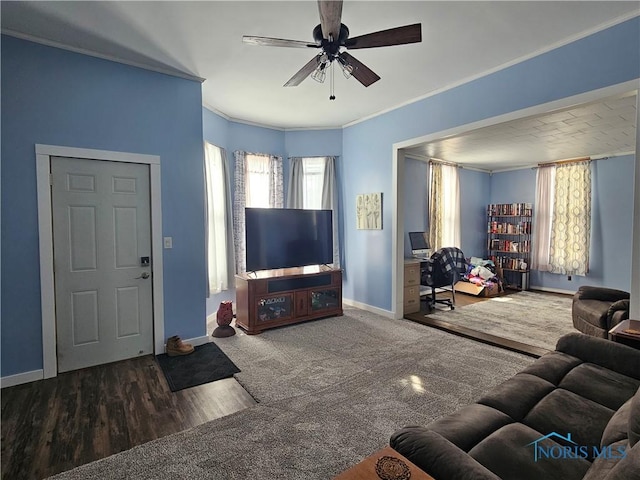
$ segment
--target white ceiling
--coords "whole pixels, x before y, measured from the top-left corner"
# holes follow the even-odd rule
[[[589,103],[478,129],[405,149],[404,153],[425,159],[434,158],[491,171],[529,166],[547,162],[584,157],[601,158],[635,153],[636,143],[636,91]]]
[[[73,2],[53,1],[1,2],[1,23],[3,32],[174,74],[203,79],[203,101],[205,105],[233,120],[284,129],[341,127],[408,103],[567,43],[640,14],[640,2],[590,1],[500,1],[496,2],[376,1],[345,0],[341,19],[349,28],[352,37],[394,27],[421,22],[423,41],[419,44],[356,50],[352,54],[381,76],[381,80],[366,88],[354,79],[345,79],[338,68],[335,73],[335,101],[329,101],[329,81],[319,85],[309,77],[297,87],[282,87],[284,83],[314,56],[316,49],[261,47],[243,44],[242,34],[311,41],[313,28],[320,22],[316,1],[302,1],[249,1]],[[466,158],[451,140],[431,145],[433,156]],[[522,129],[527,125],[537,129],[530,134],[541,139],[543,128],[555,129],[545,119],[510,127],[501,133]],[[460,137],[456,144],[468,144],[476,150],[481,141],[477,134]],[[619,126],[628,137],[635,124],[626,111]],[[545,158],[566,157],[557,143]],[[604,112],[608,105],[596,107],[595,115]],[[573,119],[560,120],[570,127]],[[579,111],[566,114],[580,118]]]

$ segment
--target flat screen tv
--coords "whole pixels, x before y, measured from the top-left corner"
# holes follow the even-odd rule
[[[246,271],[252,271],[326,264],[333,264],[332,210],[285,209],[266,208],[245,208],[246,241]]]

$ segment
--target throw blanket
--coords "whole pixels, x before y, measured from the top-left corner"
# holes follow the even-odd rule
[[[423,285],[438,286],[454,283],[457,277],[460,276],[461,272],[465,272],[467,263],[463,252],[458,247],[445,247],[436,251],[426,263],[421,282]]]

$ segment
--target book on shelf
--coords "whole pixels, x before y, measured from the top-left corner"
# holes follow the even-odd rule
[[[511,203],[509,204],[488,204],[487,214],[490,216],[532,216],[532,203]]]

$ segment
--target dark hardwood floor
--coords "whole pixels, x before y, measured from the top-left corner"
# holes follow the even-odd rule
[[[461,326],[431,317],[430,314],[439,310],[429,311],[422,302],[423,309],[419,312],[404,315],[404,318],[435,328],[491,345],[517,352],[537,358],[549,352],[549,350],[524,343],[477,331],[470,328]],[[455,306],[460,307],[486,301],[493,297],[480,297],[462,293],[456,293],[455,299],[456,301]],[[563,294],[546,292],[537,292],[539,293],[552,296],[567,296]],[[506,290],[499,295],[502,296],[516,293],[516,290]],[[437,294],[437,298],[450,298],[450,293]],[[450,308],[442,306],[446,312]]]
[[[40,479],[110,455],[167,435],[175,433],[254,405],[255,401],[234,378],[230,378],[171,393],[161,369],[152,355],[142,357],[61,374],[54,378],[6,388],[1,391],[1,430],[2,434],[1,461],[2,480]]]

